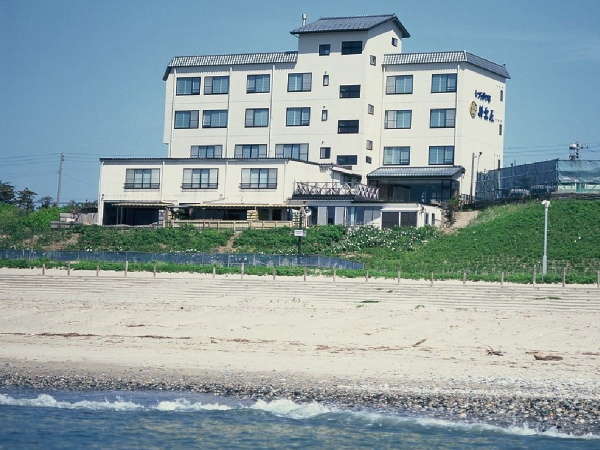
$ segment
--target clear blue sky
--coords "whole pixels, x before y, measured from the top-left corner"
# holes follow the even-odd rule
[[[299,24],[302,11],[312,20],[324,16],[396,13],[413,37],[404,41],[404,51],[467,50],[507,66],[512,76],[507,90],[506,145],[505,164],[568,157],[567,145],[575,139],[595,145],[587,156],[600,160],[600,30],[600,0],[541,0],[493,2],[479,0],[379,1],[350,0],[329,2],[305,0],[298,6],[283,0],[242,1],[156,0],[0,0],[1,99],[0,104],[0,180],[11,182],[20,188],[27,186],[41,195],[55,195],[58,152],[66,152],[63,199],[85,200],[97,197],[98,156],[166,156],[162,138],[164,86],[161,77],[171,56],[296,49],[296,38],[288,32]]]

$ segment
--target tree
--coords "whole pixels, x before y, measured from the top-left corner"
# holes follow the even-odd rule
[[[15,189],[13,185],[7,182],[0,181],[0,202],[11,204],[15,202]]]
[[[39,201],[40,203],[40,208],[48,208],[52,206],[54,202],[53,198],[50,196],[43,196],[45,197],[41,197]]]
[[[34,198],[38,194],[26,187],[22,190],[17,192],[15,203],[18,207],[27,211],[32,211],[34,208]]]

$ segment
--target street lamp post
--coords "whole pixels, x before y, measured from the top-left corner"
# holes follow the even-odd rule
[[[548,238],[547,240],[548,234],[548,209],[550,205],[550,200],[545,200],[541,202],[544,207],[544,247],[543,251],[542,270],[542,274],[545,276],[547,273],[547,254]]]

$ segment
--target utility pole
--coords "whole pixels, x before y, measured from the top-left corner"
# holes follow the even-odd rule
[[[550,205],[550,200],[545,200],[541,202],[545,209],[544,214],[544,245],[542,265],[542,273],[544,277],[547,273],[547,256],[548,238],[547,240],[548,234],[548,209]]]
[[[59,205],[60,201],[61,188],[62,180],[62,176],[64,157],[64,153],[61,152],[60,155],[59,161],[58,178],[57,187],[56,202],[57,206]]]
[[[580,144],[580,143],[576,141],[576,142],[569,145],[569,160],[579,160],[581,155],[580,156],[580,151],[589,148],[589,146],[588,145]]]

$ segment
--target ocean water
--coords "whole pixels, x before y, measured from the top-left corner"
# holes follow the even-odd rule
[[[0,393],[0,449],[39,448],[49,449],[112,448],[136,449],[169,448],[306,448],[332,449],[347,448],[378,448],[433,449],[462,448],[600,449],[600,436],[575,437],[552,430],[539,432],[526,426],[503,428],[481,424],[472,424],[398,415],[370,410],[355,410],[341,409],[317,403],[296,403],[285,399],[270,401],[247,401],[201,394],[150,392],[46,392],[18,389],[2,389]]]

